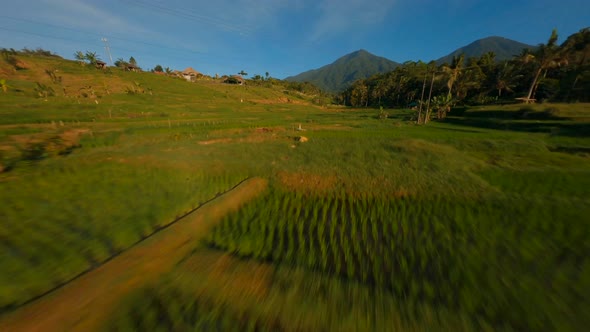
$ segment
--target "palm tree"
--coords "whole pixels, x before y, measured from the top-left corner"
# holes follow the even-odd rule
[[[515,86],[514,81],[522,77],[522,75],[514,73],[514,65],[507,61],[496,71],[494,79],[494,85],[493,89],[496,89],[498,92],[498,97],[501,97],[503,91],[508,92],[512,92]]]
[[[75,59],[79,61],[81,65],[82,64],[83,64],[86,59],[84,53],[80,51],[76,51],[78,52],[74,53]]]
[[[525,54],[523,61],[526,63],[532,60],[536,65],[536,69],[527,95],[524,100],[527,104],[533,100],[534,93],[538,85],[542,73],[547,71],[548,69],[560,66],[567,63],[567,59],[563,58],[561,50],[557,45],[558,34],[556,29],[553,29],[552,33],[547,43],[548,44],[541,44],[535,52],[531,54]]]
[[[386,91],[386,87],[385,83],[383,79],[379,79],[372,88],[371,90],[371,94],[373,98],[378,100],[378,106],[382,106],[381,101],[382,96],[384,95]]]
[[[97,52],[93,52],[87,51],[84,57],[84,59],[88,61],[90,65],[96,65],[98,60],[100,60],[96,53]]]
[[[123,58],[118,58],[114,63],[115,66],[121,68],[125,68],[128,64]]]
[[[454,83],[455,97],[458,100],[463,99],[467,97],[470,91],[476,91],[480,89],[485,80],[486,76],[477,58],[472,57],[468,59],[466,67],[460,68],[461,72]]]
[[[569,100],[570,95],[575,89],[577,84],[582,76],[583,76],[585,67],[590,63],[590,28],[586,28],[570,36],[561,46],[564,52],[571,63],[573,63],[573,82],[571,87],[567,93],[566,100]]]
[[[448,92],[448,96],[452,98],[452,92],[453,86],[458,79],[462,72],[463,67],[464,63],[464,54],[453,57],[452,63],[450,66],[446,65],[443,66],[442,69],[448,76],[447,84]]]

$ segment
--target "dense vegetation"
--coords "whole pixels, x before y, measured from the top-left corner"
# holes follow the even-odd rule
[[[557,34],[555,30],[546,44],[539,45],[535,50],[525,49],[512,59],[504,61],[496,61],[496,54],[490,52],[478,57],[465,58],[464,54],[456,55],[451,62],[439,65],[435,62],[407,62],[388,73],[376,75],[367,79],[357,81],[340,96],[340,101],[356,107],[365,106],[403,107],[424,105],[424,112],[431,109],[440,110],[439,117],[443,117],[452,105],[461,104],[473,105],[506,102],[512,103],[516,97],[528,100],[564,102],[589,101],[590,81],[590,27],[568,37],[560,46],[557,42]]]

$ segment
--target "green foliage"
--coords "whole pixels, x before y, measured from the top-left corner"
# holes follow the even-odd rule
[[[5,254],[0,256],[0,270],[5,271],[0,276],[0,311],[16,305],[42,293],[109,258],[156,231],[182,214],[235,185],[242,177],[227,175],[212,176],[201,172],[179,172],[175,170],[144,166],[127,166],[123,164],[103,162],[94,164],[79,160],[76,165],[70,165],[64,160],[47,160],[37,173],[29,173],[25,179],[3,181],[0,199],[4,203],[0,209],[2,224],[2,234]],[[39,162],[51,152],[46,144],[34,143],[29,146],[23,159]],[[17,168],[12,172],[14,177],[18,177],[20,173]]]
[[[53,84],[61,84],[62,82],[62,76],[58,76],[57,73],[58,71],[54,69],[52,70],[46,69],[45,72],[50,78]]]
[[[46,50],[42,48],[37,48],[33,50],[25,47],[25,48],[18,52],[14,52],[12,53],[22,54],[30,56],[38,56],[51,57],[61,59],[61,57],[56,54],[55,54],[50,51]]]
[[[590,264],[584,254],[590,248],[584,239],[590,236],[588,224],[582,216],[590,212],[587,206],[581,210],[571,210],[576,203],[561,199],[539,203],[538,198],[521,195],[516,187],[514,193],[502,198],[488,198],[482,201],[454,202],[447,199],[426,200],[422,199],[384,200],[377,198],[330,197],[310,198],[283,192],[274,192],[223,220],[211,233],[207,243],[237,255],[282,264],[304,266],[311,270],[341,276],[392,293],[409,307],[422,303],[452,310],[494,326],[525,330],[565,326],[582,326],[581,299],[573,295],[574,289],[587,292],[588,276],[578,275],[577,264]],[[537,290],[548,282],[554,286],[540,294]],[[531,178],[519,182],[527,186],[537,182]],[[560,304],[552,303],[551,298],[560,298]],[[549,213],[552,218],[539,218]],[[556,273],[557,266],[564,274]]]
[[[221,306],[209,299],[195,298],[185,291],[173,285],[156,288],[152,287],[146,288],[132,295],[128,300],[128,306],[122,306],[124,311],[118,312],[109,326],[109,330],[114,331],[187,331],[191,330],[206,331],[280,331],[285,329],[278,324],[265,322],[246,313],[239,313],[226,306]]]
[[[349,105],[355,107],[406,107],[412,104],[419,104],[424,98],[427,77],[432,89],[427,95],[442,95],[446,93],[454,98],[456,103],[462,104],[469,103],[473,104],[516,103],[518,98],[524,101],[565,101],[572,100],[585,101],[590,100],[582,93],[583,87],[589,85],[590,33],[587,29],[570,36],[562,46],[557,45],[557,33],[553,32],[547,43],[532,50],[523,48],[524,44],[517,44],[519,51],[512,53],[518,55],[510,58],[498,57],[495,51],[485,53],[475,45],[479,50],[473,53],[455,53],[444,62],[434,62],[427,64],[420,61],[405,63],[388,72],[374,75],[367,78],[360,78],[343,91],[339,98]],[[480,54],[469,58],[468,54]],[[501,39],[501,43],[512,42]],[[496,59],[504,59],[497,63]]]
[[[231,84],[240,84],[241,82],[242,81],[237,78],[232,76],[224,80],[224,83]]]
[[[37,96],[37,97],[46,99],[51,96],[55,96],[55,92],[52,87],[42,83],[38,82],[36,82],[36,86],[34,90],[36,92]]]
[[[118,58],[114,63],[115,66],[120,68],[124,68],[128,66],[130,64],[127,62],[122,58]]]
[[[10,86],[7,83],[6,79],[0,79],[0,89],[5,93],[7,92]]]
[[[75,59],[81,63],[83,63],[86,59],[86,58],[83,52],[81,51],[76,51],[74,54]]]
[[[385,119],[387,119],[389,115],[387,111],[384,110],[382,106],[381,106],[378,114],[378,118],[382,120]]]
[[[143,94],[145,91],[140,83],[136,81],[137,82],[134,82],[133,86],[125,88],[128,95]]]
[[[95,66],[100,59],[99,58],[95,52],[86,51],[84,58],[88,63],[90,65]]]
[[[446,95],[442,95],[436,96],[431,100],[430,105],[433,109],[437,111],[437,118],[440,119],[444,119],[449,111],[450,111],[454,103],[454,99],[449,95],[448,94]]]

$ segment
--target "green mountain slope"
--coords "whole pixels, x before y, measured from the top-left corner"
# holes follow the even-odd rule
[[[344,56],[340,58],[331,64],[290,77],[285,78],[288,81],[303,82],[309,82],[327,91],[334,92],[342,91],[357,79],[367,78],[375,74],[387,72],[394,70],[399,64],[385,58],[374,55],[364,50],[360,50]]]
[[[453,58],[453,57],[464,53],[466,58],[471,57],[478,57],[490,51],[495,53],[497,61],[507,60],[520,53],[524,48],[534,49],[536,46],[529,45],[516,41],[501,37],[493,36],[477,40],[468,45],[461,47],[447,55],[436,60],[436,64],[451,63]]]

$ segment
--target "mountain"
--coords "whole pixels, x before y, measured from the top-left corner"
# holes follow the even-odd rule
[[[438,64],[451,63],[454,56],[464,53],[466,59],[470,57],[478,57],[490,51],[495,53],[497,61],[507,60],[520,53],[525,48],[533,49],[536,47],[505,38],[501,37],[493,36],[477,40],[468,45],[462,47],[443,57],[439,58],[436,62]]]
[[[358,79],[363,79],[379,73],[385,73],[393,70],[400,64],[384,58],[374,55],[364,50],[359,50],[342,57],[330,64],[314,70],[307,71],[295,76],[288,77],[284,80],[298,82],[310,82],[326,91],[333,92],[338,92],[344,90],[352,83]]]

